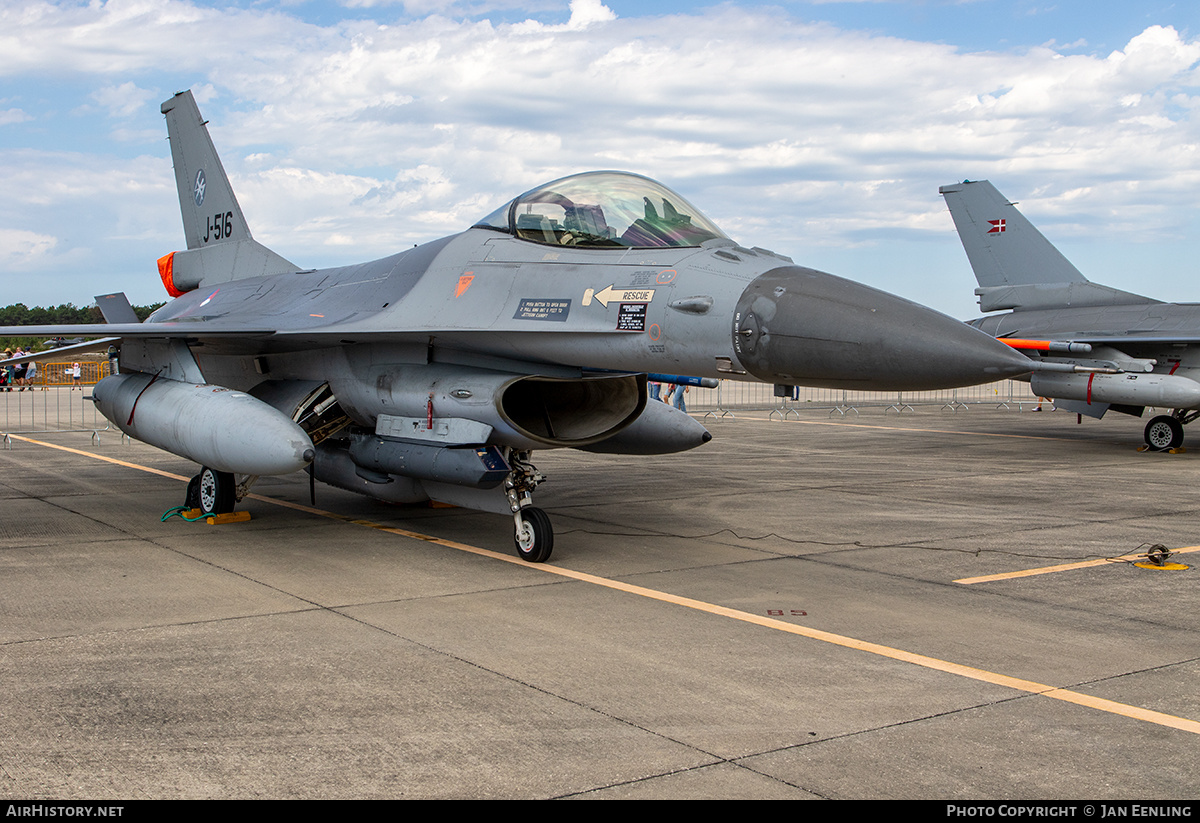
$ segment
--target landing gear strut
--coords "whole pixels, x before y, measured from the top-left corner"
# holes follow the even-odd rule
[[[549,559],[553,548],[553,530],[548,515],[542,510],[532,505],[532,492],[545,478],[530,462],[530,451],[510,450],[506,456],[510,469],[504,484],[509,504],[514,516],[516,549],[519,556],[529,562],[544,562]]]

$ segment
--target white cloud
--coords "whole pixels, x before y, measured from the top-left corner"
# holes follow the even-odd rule
[[[41,234],[26,230],[0,229],[0,268],[23,270],[43,259],[52,252],[58,241],[54,236]]]
[[[12,108],[14,109],[0,110],[0,126],[16,123],[26,122],[32,119],[26,112],[18,108]]]
[[[132,82],[125,82],[118,86],[110,85],[104,86],[92,93],[92,98],[109,110],[111,117],[127,117],[135,113],[150,101],[154,97],[155,92],[140,88]]]
[[[616,19],[616,14],[599,0],[571,0],[570,5],[571,15],[566,27],[571,30],[580,30],[588,28],[594,24],[608,22]]]

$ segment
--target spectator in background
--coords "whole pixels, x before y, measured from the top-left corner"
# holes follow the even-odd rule
[[[23,363],[13,366],[13,381],[18,387],[19,392],[25,391],[26,385],[27,365]],[[13,356],[18,357],[23,356],[28,353],[19,346]]]
[[[685,385],[676,385],[672,401],[672,405],[679,410],[686,413],[685,394],[689,391],[689,387]]]

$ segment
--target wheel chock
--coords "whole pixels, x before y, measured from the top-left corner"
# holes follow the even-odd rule
[[[248,511],[240,511],[204,516],[204,513],[198,508],[194,508],[183,512],[184,517],[192,522],[204,518],[209,525],[218,525],[232,523],[249,521],[252,517]]]
[[[245,522],[251,520],[251,516],[249,512],[244,510],[207,516],[206,521],[209,525],[218,525],[241,522]]]

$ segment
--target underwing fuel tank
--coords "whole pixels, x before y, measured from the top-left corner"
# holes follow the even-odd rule
[[[248,394],[213,385],[197,385],[136,372],[108,376],[93,389],[93,400],[99,412],[132,437],[194,461],[217,471],[253,475],[285,475],[304,468],[316,455],[311,440],[299,425],[282,413]]]
[[[1156,374],[1067,374],[1050,373],[1033,375],[1030,386],[1038,396],[1118,405],[1149,406],[1184,409],[1200,408],[1200,383],[1180,375]]]
[[[1029,359],[974,328],[924,306],[868,286],[808,268],[787,265],[764,273],[751,282],[738,300],[733,323],[733,347],[747,372],[769,383],[868,390],[915,391],[981,384],[1031,371]]]

